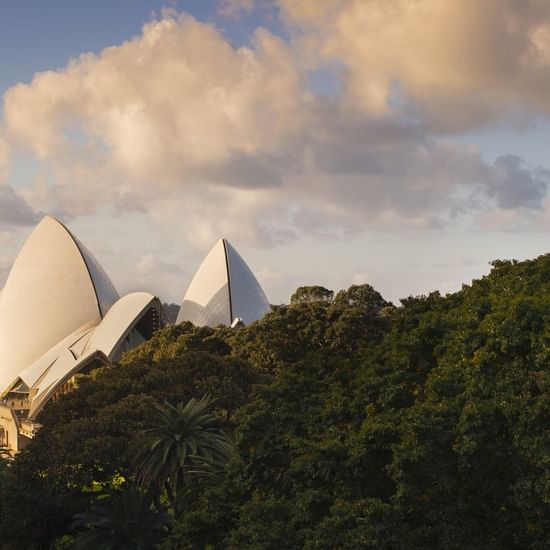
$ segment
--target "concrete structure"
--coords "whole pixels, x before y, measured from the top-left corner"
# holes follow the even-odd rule
[[[75,375],[102,365],[110,365],[124,352],[151,337],[164,323],[161,303],[156,297],[146,293],[133,293],[120,298],[110,279],[90,252],[56,219],[46,216],[35,229],[22,248],[12,268],[4,288],[0,293],[0,447],[5,447],[15,454],[35,433],[37,416],[48,401],[69,390],[76,382]]]
[[[205,258],[192,280],[183,300],[177,319],[177,324],[185,321],[189,321],[198,326],[211,326],[222,325],[234,326],[240,323],[248,324],[261,318],[270,310],[269,303],[260,285],[247,265],[230,243],[225,239],[220,239]]]

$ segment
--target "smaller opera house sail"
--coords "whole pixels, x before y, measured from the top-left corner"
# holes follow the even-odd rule
[[[121,298],[107,275],[94,257],[70,232],[63,224],[47,215],[34,230],[22,248],[0,293],[0,445],[16,453],[28,437],[32,437],[37,416],[48,401],[71,387],[75,374],[86,371],[96,366],[109,365],[125,351],[148,339],[163,323],[161,302],[155,296],[140,292],[127,295]]]
[[[176,323],[189,321],[198,326],[232,325],[239,322],[247,324],[260,319],[270,311],[270,306],[264,292],[251,270],[232,245],[225,239],[220,239],[206,257],[193,278],[183,300]]]

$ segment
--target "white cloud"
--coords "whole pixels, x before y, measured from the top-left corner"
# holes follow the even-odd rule
[[[161,182],[179,180],[206,166],[222,162],[236,155],[276,152],[287,146],[301,125],[300,77],[293,65],[291,53],[283,41],[263,30],[256,31],[254,49],[234,49],[214,27],[199,23],[189,16],[167,17],[145,25],[142,36],[115,47],[105,49],[99,56],[89,54],[71,62],[64,71],[37,73],[30,85],[18,84],[5,93],[4,113],[7,132],[11,139],[30,148],[39,158],[50,160],[63,158],[78,147],[71,139],[71,132],[78,131],[85,142],[76,151],[104,161],[106,152],[113,166],[140,183],[152,179]]]
[[[233,48],[217,28],[169,11],[145,26],[141,35],[120,45],[74,59],[63,70],[37,73],[30,84],[18,84],[7,91],[4,98],[4,150],[22,148],[39,158],[45,174],[18,194],[5,187],[0,203],[11,204],[8,215],[28,220],[34,216],[25,203],[38,210],[59,212],[69,219],[110,207],[119,212],[144,211],[161,226],[178,228],[179,235],[205,250],[222,234],[243,243],[278,244],[306,234],[341,236],[373,226],[424,228],[437,227],[470,210],[535,209],[542,207],[547,189],[547,173],[505,156],[492,166],[483,161],[478,151],[439,136],[441,129],[465,127],[501,114],[507,107],[547,109],[548,33],[544,5],[531,0],[524,11],[517,2],[504,2],[501,14],[494,0],[481,3],[465,0],[468,16],[457,10],[455,1],[428,2],[331,0],[324,2],[282,0],[285,19],[297,34],[289,43],[261,28],[255,33],[252,47]],[[343,94],[316,95],[308,88],[307,71],[331,60],[337,60],[345,84]],[[0,168],[8,163],[0,140]]]
[[[42,215],[36,212],[15,192],[13,188],[7,185],[0,184],[0,229],[5,229],[10,226],[15,226],[30,225],[38,222]]]
[[[157,295],[165,301],[176,294],[178,300],[182,298],[186,283],[188,279],[188,275],[180,264],[175,264],[167,262],[155,254],[150,253],[142,256],[138,259],[132,280],[131,287],[125,286],[123,289],[124,292],[147,289]]]
[[[267,200],[254,190],[278,186],[285,169],[281,166],[292,154],[305,128],[301,76],[294,65],[291,51],[283,41],[264,30],[257,30],[253,48],[234,49],[214,27],[199,23],[190,17],[165,13],[162,19],[145,25],[142,36],[115,47],[105,49],[99,56],[89,54],[72,61],[64,70],[36,74],[30,85],[18,84],[7,91],[4,98],[4,116],[7,136],[13,145],[29,150],[50,169],[54,183],[49,189],[42,180],[25,190],[26,196],[42,208],[58,208],[69,217],[91,212],[104,204],[114,204],[123,209],[144,209],[162,217],[171,202],[173,219],[188,225],[193,234],[208,232],[206,216],[221,223],[221,229],[241,224],[251,209]],[[185,222],[188,215],[197,220]]]
[[[218,7],[218,12],[221,16],[231,18],[237,18],[244,13],[248,13],[252,11],[254,7],[254,0],[220,0]]]
[[[550,113],[550,6],[546,0],[435,0],[323,0],[279,0],[284,18],[292,29],[299,26],[302,49],[322,60],[335,60],[342,65],[348,101],[371,113],[383,114],[406,107],[409,115],[418,116],[430,122],[434,129],[458,131],[477,126],[513,113],[518,109],[522,112],[532,110]]]
[[[535,169],[526,168],[522,159],[516,155],[508,154],[499,157],[495,162],[494,179],[488,183],[488,194],[495,197],[499,206],[504,209],[511,209],[523,207],[541,210],[543,201],[546,195],[550,181],[550,171],[541,168]]]
[[[10,160],[10,147],[7,141],[2,136],[0,132],[0,184],[6,182],[8,177]]]

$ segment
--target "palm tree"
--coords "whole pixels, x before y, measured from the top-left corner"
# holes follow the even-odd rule
[[[156,511],[152,506],[152,494],[144,492],[132,485],[123,488],[110,493],[101,495],[89,511],[74,516],[73,529],[83,529],[75,536],[73,550],[149,550],[157,547],[168,533],[172,519],[169,514]]]
[[[183,403],[173,406],[167,403],[154,405],[151,414],[151,425],[135,439],[129,450],[136,481],[139,485],[152,491],[158,496],[166,488],[167,496],[177,514],[179,511],[182,494],[193,489],[198,485],[219,479],[233,447],[231,439],[223,427],[223,420],[212,412],[213,400],[207,395],[198,400],[191,398],[185,406]]]
[[[7,481],[10,471],[10,463],[6,456],[2,456],[1,451],[1,447],[0,450],[0,488]]]

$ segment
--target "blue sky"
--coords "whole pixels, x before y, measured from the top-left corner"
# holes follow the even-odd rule
[[[225,18],[219,15],[219,2],[215,0],[119,0],[115,1],[99,0],[88,2],[69,0],[52,0],[47,2],[2,0],[0,7],[2,14],[0,18],[0,90],[4,90],[18,82],[29,82],[36,71],[53,70],[64,67],[69,59],[88,52],[100,52],[103,48],[118,44],[140,34],[143,24],[165,8],[188,12],[201,21],[216,24],[223,28],[226,35],[236,46],[246,43],[257,26],[262,25],[283,33],[281,25],[273,17],[265,18],[266,8],[259,9],[245,17]]]
[[[550,12],[537,4],[529,17],[516,6],[507,5],[507,18],[516,22],[516,34],[507,36],[498,2],[485,3],[420,0],[418,13],[402,0],[391,0],[381,9],[367,2],[234,0],[78,2],[66,0],[45,3],[0,1],[0,94],[4,97],[0,132],[0,287],[19,247],[43,212],[58,214],[98,258],[121,291],[141,289],[158,293],[164,300],[179,301],[202,257],[221,235],[229,239],[252,266],[273,302],[287,301],[296,285],[319,284],[336,289],[360,282],[370,282],[390,300],[434,290],[452,291],[487,272],[491,259],[532,257],[548,251],[549,120]],[[440,19],[435,28],[425,29],[423,12]]]

